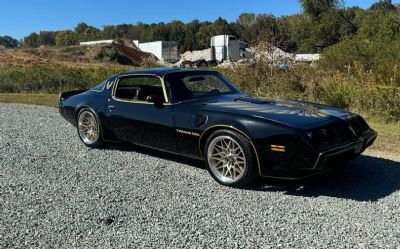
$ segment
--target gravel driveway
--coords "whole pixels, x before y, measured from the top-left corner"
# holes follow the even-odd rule
[[[80,142],[74,128],[60,117],[56,109],[10,104],[0,104],[0,248],[218,248],[358,248],[400,248],[400,162],[368,156],[362,156],[332,174],[296,183],[267,180],[262,180],[245,190],[233,189],[220,186],[210,177],[200,162],[137,147],[118,146],[100,150],[90,150]]]

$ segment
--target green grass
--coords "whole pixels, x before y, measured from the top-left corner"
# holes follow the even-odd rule
[[[34,94],[14,93],[0,93],[0,102],[7,103],[17,103],[33,105],[40,105],[53,107],[57,107],[58,105],[59,98],[59,94]]]
[[[385,123],[378,121],[370,121],[369,123],[372,128],[378,132],[378,137],[374,144],[369,148],[374,151],[385,152],[389,152],[393,153],[397,155],[400,155],[400,124],[394,123]]]
[[[92,87],[108,78],[111,75],[119,73],[125,68],[111,65],[107,67],[90,66],[83,68],[75,68],[63,66],[51,65],[47,65],[45,66],[41,66],[17,68],[0,68],[0,93],[18,93],[22,92],[27,93],[48,93],[53,94],[68,91],[75,89],[86,89]]]
[[[374,144],[370,149],[375,151],[384,152],[389,152],[397,154],[400,154],[400,123],[385,123],[384,121],[377,119],[369,119],[368,122],[374,130],[375,129],[379,134],[377,139]],[[59,94],[34,94],[12,93],[0,93],[0,102],[11,103],[18,103],[34,105],[41,105],[53,107],[58,107]]]

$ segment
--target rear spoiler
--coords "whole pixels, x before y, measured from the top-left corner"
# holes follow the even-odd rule
[[[75,95],[78,95],[79,94],[87,91],[87,89],[82,89],[84,90],[77,90],[65,92],[60,94],[60,100],[63,100]]]
[[[83,89],[85,90],[77,90],[61,93],[59,97],[59,107],[61,108],[64,101],[70,97],[76,95],[80,94],[87,91],[87,89]]]

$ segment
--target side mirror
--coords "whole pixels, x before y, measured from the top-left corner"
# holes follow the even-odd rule
[[[147,102],[152,103],[157,107],[161,107],[163,105],[163,101],[159,96],[155,95],[149,95],[146,99]]]

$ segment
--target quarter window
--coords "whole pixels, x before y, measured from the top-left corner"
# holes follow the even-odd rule
[[[108,81],[106,81],[108,80],[104,81],[92,88],[91,90],[95,91],[100,92],[104,90],[105,86]]]

